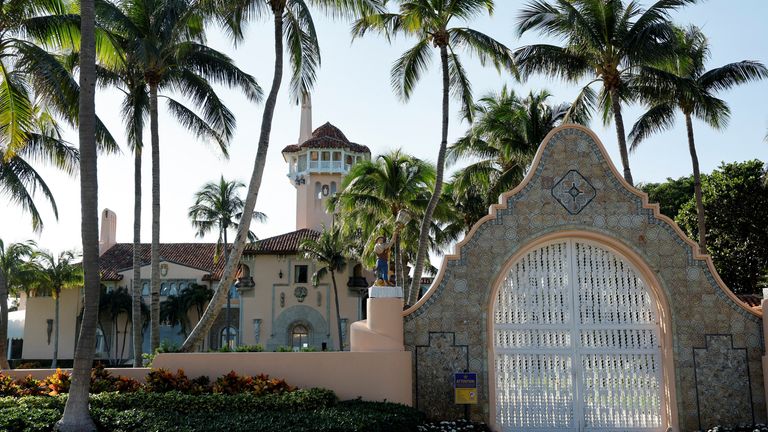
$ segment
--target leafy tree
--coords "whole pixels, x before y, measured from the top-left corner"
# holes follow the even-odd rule
[[[716,129],[724,127],[727,123],[730,116],[730,110],[726,102],[716,97],[714,93],[751,81],[768,78],[768,70],[762,63],[747,60],[729,64],[706,71],[705,64],[710,56],[709,45],[706,37],[698,27],[691,26],[685,29],[677,28],[676,34],[678,57],[673,61],[668,61],[656,66],[644,66],[635,80],[635,85],[640,96],[650,104],[649,110],[639,118],[630,132],[631,148],[635,148],[651,134],[669,129],[674,125],[677,111],[681,111],[685,119],[689,148],[693,169],[694,189],[698,219],[698,227],[699,245],[702,252],[707,253],[706,221],[702,199],[701,177],[695,143],[692,119],[694,116]]]
[[[30,273],[29,259],[31,258],[35,246],[34,242],[30,241],[19,243],[12,243],[6,246],[0,238],[0,369],[11,369],[7,360],[8,320],[8,295],[11,290],[21,288],[22,282],[30,278],[26,276]]]
[[[341,228],[333,226],[329,229],[324,226],[317,239],[309,238],[302,241],[298,249],[304,253],[305,257],[313,260],[318,264],[319,268],[313,275],[313,282],[316,282],[330,272],[333,288],[337,328],[339,345],[339,351],[343,351],[343,343],[338,291],[335,274],[339,272],[343,272],[346,267],[349,247],[347,242],[342,236]]]
[[[100,292],[98,225],[98,189],[95,96],[96,73],[95,68],[95,13],[94,0],[80,0],[80,86],[78,118],[79,122],[81,215],[81,233],[83,250],[84,298],[83,318],[75,351],[70,390],[62,417],[55,425],[60,432],[72,432],[97,429],[88,410],[89,403],[90,373],[96,345],[96,330]]]
[[[563,78],[575,84],[585,78],[590,78],[572,105],[572,111],[588,111],[599,105],[603,113],[603,119],[607,123],[611,113],[615,124],[624,178],[629,184],[633,183],[629,162],[622,113],[622,104],[633,100],[636,96],[629,82],[633,69],[639,66],[652,64],[674,56],[674,33],[669,14],[683,5],[694,3],[696,0],[658,0],[645,10],[634,0],[626,3],[622,0],[544,0],[529,2],[518,16],[518,34],[522,35],[531,30],[538,30],[541,35],[561,39],[565,45],[537,44],[521,47],[515,51],[515,59],[522,75],[527,76],[533,73],[542,73]],[[596,82],[603,83],[599,95],[591,87]]]
[[[235,42],[242,41],[244,26],[249,19],[271,19],[274,26],[274,42],[275,62],[273,79],[263,113],[257,151],[240,222],[230,255],[212,299],[203,315],[180,349],[187,352],[193,350],[209,331],[219,313],[234,280],[241,256],[245,246],[265,166],[277,97],[282,82],[284,50],[287,50],[292,69],[291,88],[291,97],[298,100],[301,95],[310,91],[315,81],[317,68],[320,64],[320,54],[317,36],[308,4],[318,6],[323,10],[337,16],[348,16],[380,9],[379,0],[217,0],[212,3],[220,18],[228,27]]]
[[[476,161],[456,173],[452,180],[452,194],[457,205],[464,206],[459,200],[468,199],[470,204],[477,194],[484,198],[484,210],[477,212],[475,207],[469,207],[474,214],[464,213],[465,219],[464,231],[468,231],[480,217],[485,216],[490,205],[496,203],[500,194],[514,188],[523,178],[539,146],[549,132],[565,120],[571,104],[548,105],[547,101],[552,96],[546,91],[531,92],[523,99],[505,87],[499,93],[489,93],[473,106],[475,116],[467,133],[448,149],[447,159],[450,166],[460,159],[468,158]],[[575,112],[570,115],[570,121],[584,124],[589,117],[584,113]]]
[[[764,163],[758,160],[744,162],[723,164],[709,175],[703,176],[702,185],[704,210],[708,221],[708,248],[718,272],[727,285],[736,293],[757,293],[760,277],[768,271],[768,186],[762,182],[767,173]],[[695,199],[691,198],[683,207],[675,220],[694,239],[697,234],[698,225]]]
[[[189,325],[187,314],[187,308],[180,295],[169,295],[160,305],[160,312],[161,322],[170,326],[179,326],[181,334],[186,338]]]
[[[204,18],[200,3],[187,0],[164,0],[158,3],[151,0],[116,3],[101,2],[99,9],[102,25],[109,30],[113,38],[118,41],[115,45],[123,58],[123,69],[137,68],[142,74],[148,94],[147,103],[136,115],[149,113],[152,161],[152,228],[151,251],[151,349],[156,349],[159,344],[159,291],[160,187],[158,93],[167,90],[176,91],[189,98],[202,112],[202,117],[173,98],[166,96],[168,111],[185,127],[197,135],[215,141],[224,155],[228,154],[227,147],[235,127],[234,116],[212,88],[211,82],[240,88],[251,101],[258,101],[261,97],[261,90],[254,78],[238,69],[229,57],[205,45]]]
[[[667,178],[666,182],[658,183],[647,183],[637,185],[641,190],[649,195],[649,202],[659,204],[661,213],[672,219],[675,219],[683,206],[694,196],[693,175],[676,179]]]
[[[450,27],[456,21],[468,21],[483,13],[493,14],[494,0],[455,0],[448,2],[441,0],[398,0],[399,12],[366,15],[354,24],[352,32],[355,37],[361,37],[370,31],[382,34],[389,40],[400,34],[416,38],[417,43],[394,62],[391,72],[391,82],[397,95],[404,101],[408,101],[417,82],[430,64],[433,46],[439,51],[442,79],[442,117],[441,140],[437,157],[435,185],[421,222],[417,256],[414,265],[414,274],[405,303],[414,304],[420,289],[420,281],[430,241],[429,237],[433,216],[441,196],[447,147],[449,119],[449,98],[451,94],[460,101],[465,117],[472,118],[472,95],[471,84],[458,54],[459,50],[466,50],[469,54],[477,57],[482,65],[491,63],[498,69],[514,70],[511,51],[503,44],[478,30],[466,27]]]
[[[75,254],[71,251],[62,252],[56,257],[48,251],[40,250],[34,252],[32,257],[35,267],[36,279],[36,291],[45,293],[52,296],[55,302],[54,335],[54,347],[51,368],[55,369],[57,365],[60,322],[60,297],[62,289],[82,286],[83,280],[83,268],[79,263],[75,263]]]

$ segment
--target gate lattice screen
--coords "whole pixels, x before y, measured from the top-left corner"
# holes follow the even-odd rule
[[[657,315],[648,289],[629,264],[608,250],[573,239],[543,246],[529,253],[512,268],[500,288],[494,309],[494,330],[497,421],[502,430],[662,430],[661,357]]]

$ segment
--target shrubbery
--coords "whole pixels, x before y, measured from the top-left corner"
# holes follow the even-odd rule
[[[146,375],[146,383],[142,384],[134,379],[122,376],[115,376],[102,366],[92,368],[90,393],[94,394],[110,392],[132,393],[141,390],[152,393],[163,393],[175,391],[185,394],[195,395],[215,393],[230,394],[250,393],[255,395],[280,394],[297,390],[281,379],[275,379],[263,374],[254,377],[237,375],[234,371],[219,378],[211,385],[210,380],[205,376],[189,379],[181,368],[175,373],[162,369],[153,369]],[[59,369],[55,373],[42,380],[37,380],[29,376],[16,381],[10,376],[0,374],[0,396],[22,397],[27,396],[54,396],[68,392],[70,384],[70,374]]]
[[[211,432],[225,430],[229,432],[252,431],[324,431],[353,432],[415,431],[424,419],[423,414],[412,408],[399,404],[352,401],[338,403],[332,391],[321,389],[302,390],[258,396],[251,393],[235,395],[218,394],[190,395],[175,391],[164,393],[104,393],[91,396],[91,413],[100,430],[117,432],[163,430],[195,432]],[[0,398],[0,430],[14,432],[51,431],[55,422],[60,418],[67,395],[53,397]]]

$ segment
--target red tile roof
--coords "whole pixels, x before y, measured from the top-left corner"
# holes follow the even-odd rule
[[[160,250],[161,260],[171,262],[205,271],[209,273],[206,279],[218,280],[225,264],[224,258],[219,259],[214,265],[214,256],[216,248],[216,243],[160,243]],[[101,279],[107,281],[115,281],[123,279],[119,273],[133,267],[133,243],[118,243],[106,251],[100,258],[100,267]],[[150,264],[150,244],[141,244],[140,254],[142,266]]]
[[[351,142],[347,138],[339,129],[328,122],[326,123],[314,130],[311,137],[303,143],[299,145],[295,144],[286,146],[282,151],[284,153],[290,153],[309,148],[316,149],[321,149],[342,148],[353,152],[362,153],[370,153],[369,147]]]
[[[302,229],[295,231],[260,240],[254,243],[246,245],[244,253],[252,255],[259,254],[275,254],[279,255],[290,254],[294,254],[298,252],[300,243],[304,240],[310,238],[316,239],[319,236],[319,232],[309,229]]]

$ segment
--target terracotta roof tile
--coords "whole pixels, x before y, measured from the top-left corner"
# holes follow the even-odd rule
[[[282,151],[284,153],[296,152],[306,148],[321,149],[341,148],[360,153],[370,153],[369,147],[351,142],[347,138],[339,129],[328,122],[326,123],[314,130],[311,137],[306,141],[300,145],[295,144],[286,146]]]
[[[260,240],[252,244],[247,244],[245,249],[244,254],[294,254],[298,252],[300,243],[304,240],[310,238],[316,238],[320,235],[317,231],[306,229],[295,231],[272,237]]]
[[[209,272],[207,279],[218,280],[225,264],[222,257],[215,265],[213,261],[216,248],[216,243],[160,243],[160,255],[162,260],[176,263],[185,266]],[[120,272],[131,268],[133,264],[133,243],[118,243],[106,251],[100,258],[100,267],[101,279],[108,281],[121,280]],[[150,244],[142,244],[140,252],[142,266],[150,264]]]

